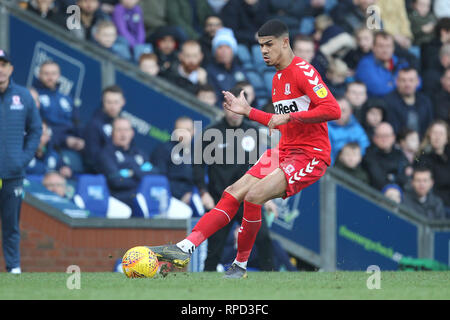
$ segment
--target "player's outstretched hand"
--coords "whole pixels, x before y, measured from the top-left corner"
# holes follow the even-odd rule
[[[226,109],[238,114],[244,115],[248,117],[249,113],[250,113],[251,107],[248,103],[244,95],[243,89],[240,93],[239,97],[235,97],[231,92],[227,91],[221,91],[224,95],[224,100],[223,105]]]

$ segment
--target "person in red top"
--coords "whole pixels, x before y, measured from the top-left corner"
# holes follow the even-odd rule
[[[269,127],[270,131],[276,129],[280,131],[282,137],[277,147],[267,150],[243,177],[227,188],[215,208],[204,214],[187,237],[175,245],[167,245],[150,247],[160,260],[168,261],[179,267],[186,266],[192,253],[204,240],[229,223],[236,213],[241,202],[245,203],[242,223],[238,236],[238,250],[236,258],[225,274],[224,278],[247,278],[246,265],[261,223],[261,207],[268,200],[280,197],[284,198],[292,196],[321,178],[330,164],[330,153],[331,149],[328,134],[327,121],[340,119],[340,107],[314,67],[299,57],[295,56],[290,46],[288,30],[284,23],[276,19],[271,19],[258,30],[258,41],[266,65],[275,67],[277,71],[272,82],[272,98],[275,114],[267,113],[252,107],[248,104],[242,90],[238,97],[227,91],[223,91],[225,108],[235,113],[245,115],[250,119]]]

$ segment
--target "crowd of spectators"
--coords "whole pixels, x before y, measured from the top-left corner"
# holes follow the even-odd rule
[[[208,106],[221,108],[222,92],[240,84],[255,107],[266,108],[270,101],[271,80],[275,70],[266,67],[262,61],[256,37],[257,28],[270,18],[279,18],[289,26],[293,52],[317,68],[342,109],[342,118],[329,123],[333,165],[369,184],[396,202],[403,202],[431,218],[450,218],[450,9],[449,0],[172,0],[31,0],[22,2],[22,7],[55,24],[58,28],[65,29],[66,7],[77,4],[81,11],[81,28],[67,31],[139,66],[141,71],[155,77],[160,77],[190,92]],[[106,170],[107,166],[95,169],[93,155],[100,148],[125,148],[111,143],[114,119],[118,118],[125,103],[123,91],[115,86],[105,89],[102,98],[102,107],[82,131],[71,97],[62,95],[58,90],[59,66],[47,61],[41,66],[38,81],[33,85],[44,124],[43,136],[35,158],[29,166],[30,173],[44,163],[68,179],[80,169],[74,153],[80,154],[89,170]],[[54,155],[54,148],[62,153],[62,160]]]

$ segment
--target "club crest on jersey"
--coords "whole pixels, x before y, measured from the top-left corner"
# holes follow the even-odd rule
[[[285,95],[289,95],[291,94],[290,87],[290,83],[286,83],[285,85],[285,89],[284,93]]]
[[[322,84],[319,84],[314,87],[313,86],[313,90],[319,98],[324,98],[328,95],[328,91],[327,90]]]

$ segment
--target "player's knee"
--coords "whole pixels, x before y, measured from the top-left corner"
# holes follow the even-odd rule
[[[244,200],[248,202],[254,203],[257,204],[262,204],[263,202],[263,200],[261,196],[261,192],[257,189],[259,188],[254,188],[250,190],[249,190],[245,196]]]

